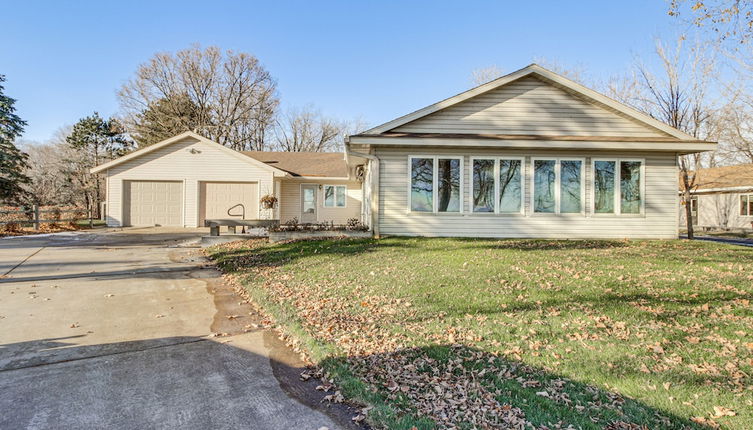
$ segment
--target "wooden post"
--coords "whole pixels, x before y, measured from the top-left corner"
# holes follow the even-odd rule
[[[35,230],[39,231],[40,229],[40,215],[39,206],[35,204],[33,207],[34,221],[33,223]]]
[[[93,227],[93,212],[90,207],[88,212],[89,222],[89,228],[92,229]]]

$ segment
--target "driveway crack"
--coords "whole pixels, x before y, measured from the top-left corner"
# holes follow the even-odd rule
[[[90,355],[46,362],[46,361],[39,362],[32,364],[18,366],[14,366],[11,364],[0,369],[0,373],[18,370],[42,367],[64,363],[74,362],[102,357],[115,356],[132,353],[136,353],[164,348],[189,344],[200,342],[207,341],[208,337],[200,337],[173,343],[163,344],[139,348],[116,351],[100,354]]]
[[[37,250],[25,258],[6,272],[0,276],[0,278],[2,278],[7,276],[13,271],[25,263],[31,258],[46,248],[47,247],[42,247]]]

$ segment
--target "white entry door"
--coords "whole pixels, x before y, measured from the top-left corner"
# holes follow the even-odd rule
[[[301,216],[300,223],[313,223],[317,221],[317,185],[301,185],[301,192],[302,196],[301,201]]]

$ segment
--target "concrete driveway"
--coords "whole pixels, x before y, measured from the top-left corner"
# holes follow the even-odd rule
[[[329,408],[321,405],[321,395],[297,379],[302,363],[269,331],[258,329],[251,308],[235,295],[203,258],[199,248],[180,245],[200,236],[197,230],[135,229],[118,231],[84,232],[46,236],[0,239],[0,405],[0,428],[191,428],[310,429],[351,427],[349,411],[340,406]]]

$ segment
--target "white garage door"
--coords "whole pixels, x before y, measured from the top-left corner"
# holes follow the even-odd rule
[[[183,186],[182,182],[162,181],[125,181],[125,199],[124,206],[126,210],[125,219],[125,224],[133,226],[182,226]]]
[[[258,219],[258,202],[259,200],[257,183],[221,182],[201,182],[201,196],[200,225],[203,226],[205,219],[222,219],[235,218],[239,219],[244,218],[242,215],[245,208],[245,219]],[[239,207],[232,210],[230,215],[228,215],[228,210],[239,204],[243,205],[243,210]]]

